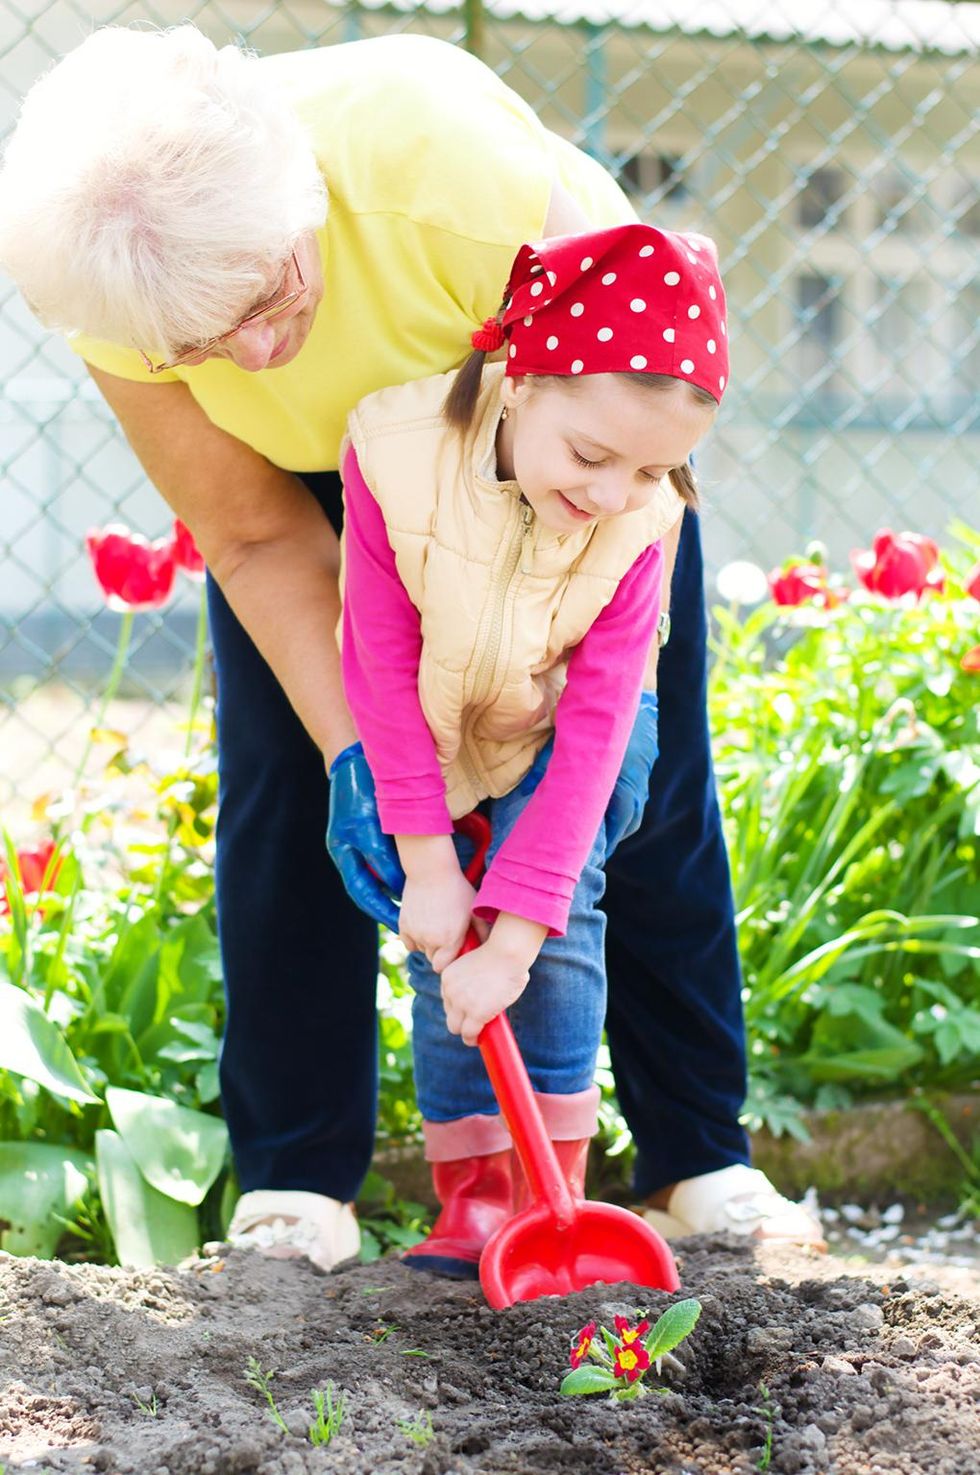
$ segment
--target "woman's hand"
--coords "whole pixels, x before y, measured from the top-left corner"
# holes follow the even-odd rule
[[[361,744],[355,743],[344,749],[329,767],[330,792],[326,846],[351,898],[363,911],[395,932],[399,930],[399,913],[394,899],[401,896],[404,880],[394,840],[382,831],[377,808],[374,782]]]
[[[397,843],[406,875],[400,914],[400,937],[406,949],[424,953],[438,975],[458,956],[470,926],[475,926],[479,935],[485,938],[488,926],[472,917],[476,891],[463,874],[450,836],[400,836]]]
[[[475,1045],[485,1024],[512,1005],[521,995],[528,984],[530,967],[537,956],[548,930],[545,926],[508,913],[500,913],[488,938],[482,945],[450,964],[443,973],[441,990],[449,1031],[462,1037],[465,1045]]]

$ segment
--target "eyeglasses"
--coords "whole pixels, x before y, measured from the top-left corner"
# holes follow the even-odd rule
[[[178,366],[199,361],[221,344],[225,343],[247,327],[276,318],[293,306],[307,292],[307,285],[295,249],[291,254],[291,263],[299,283],[298,287],[268,302],[244,318],[232,329],[209,340],[205,343],[182,351],[166,362],[154,363],[142,349],[138,351],[145,368],[152,374],[158,374]]]

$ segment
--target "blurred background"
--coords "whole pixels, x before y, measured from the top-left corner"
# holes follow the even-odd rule
[[[731,560],[748,559],[767,569],[819,538],[838,567],[881,526],[908,527],[938,539],[955,517],[977,524],[980,355],[980,4],[917,0],[475,0],[462,6],[235,0],[193,6],[0,0],[0,127],[6,132],[31,81],[99,24],[193,20],[219,44],[237,41],[262,53],[337,44],[400,30],[433,34],[477,52],[527,100],[546,124],[600,160],[619,178],[643,218],[670,228],[702,230],[717,239],[729,295],[734,375],[719,424],[700,458],[709,579]],[[152,537],[168,531],[172,522],[73,353],[36,325],[10,282],[0,282],[0,810],[5,822],[70,775],[113,658],[119,617],[105,608],[83,547],[87,529],[118,520]],[[108,718],[151,741],[169,729],[191,670],[197,604],[193,587],[185,583],[164,609],[137,616],[121,697]]]

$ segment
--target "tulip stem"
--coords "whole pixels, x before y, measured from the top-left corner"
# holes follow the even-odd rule
[[[195,655],[185,748],[185,758],[190,759],[196,721],[202,695],[207,635],[207,605],[206,586],[201,584],[195,643]]]
[[[109,705],[115,696],[125,668],[132,632],[134,611],[127,609],[122,614],[114,661],[102,697],[95,723],[89,727],[86,743],[72,780],[72,788],[76,787],[82,778],[93,746],[95,734],[102,729]]]
[[[190,763],[194,739],[196,721],[202,697],[208,626],[206,585],[201,585],[195,643],[195,655],[184,752],[185,765]],[[173,848],[173,844],[180,822],[180,813],[174,807],[168,819],[166,840],[154,895],[157,905],[162,904]]]

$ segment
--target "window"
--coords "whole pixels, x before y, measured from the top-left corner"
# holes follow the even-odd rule
[[[914,234],[929,229],[935,222],[927,199],[922,194],[922,181],[897,169],[886,169],[870,182],[870,189],[875,205],[877,227],[887,232]]]
[[[951,202],[951,216],[958,232],[965,236],[976,237],[980,236],[980,188],[975,180],[961,180],[954,192],[954,196]]]
[[[826,224],[828,229],[837,229],[843,220],[844,212],[837,213],[837,208],[846,191],[846,177],[840,168],[816,168],[804,177],[798,199],[800,225],[807,229]]]
[[[681,170],[679,156],[653,152],[639,152],[623,160],[619,168],[618,179],[622,188],[630,197],[652,197],[656,201],[668,200],[678,204],[687,198],[689,191],[685,176]]]

